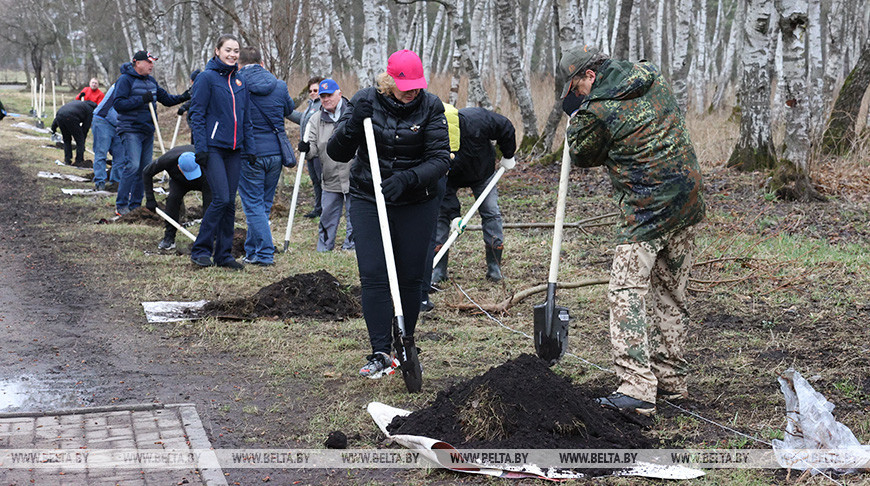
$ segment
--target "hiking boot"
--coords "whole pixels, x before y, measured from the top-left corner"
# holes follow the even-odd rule
[[[320,216],[320,213],[314,210],[313,210],[308,213],[307,213],[303,216],[306,218],[312,219],[310,218],[316,218]]]
[[[98,191],[105,191],[106,186],[105,182],[100,182],[95,184],[95,190]]]
[[[435,307],[435,305],[432,301],[427,299],[428,300],[424,300],[421,302],[420,311],[423,312],[427,312],[432,311]]]
[[[486,256],[487,268],[486,279],[493,282],[500,282],[503,278],[500,268],[501,258],[502,258],[503,246],[499,245],[498,249],[486,245]]]
[[[618,392],[615,392],[607,397],[596,398],[595,401],[603,407],[624,411],[633,412],[641,415],[648,416],[655,414],[656,410],[655,404],[637,399]]]
[[[442,258],[438,263],[433,269],[431,278],[430,285],[434,285],[441,282],[446,281],[448,278],[447,270],[449,251],[446,251]],[[435,249],[436,255],[440,249],[442,245],[438,245]]]
[[[235,260],[230,260],[228,261],[217,265],[217,266],[235,271],[239,271],[244,270],[244,264],[240,263]]]
[[[201,257],[191,257],[191,261],[196,265],[200,267],[210,267],[214,265],[211,259],[205,255]]]
[[[359,372],[360,376],[372,379],[378,379],[385,375],[391,375],[395,374],[395,370],[399,365],[398,361],[385,353],[381,352],[378,352],[366,357],[368,361],[366,365],[361,368]]]
[[[174,239],[167,237],[163,238],[158,244],[158,249],[161,250],[171,250],[175,248],[176,246]]]

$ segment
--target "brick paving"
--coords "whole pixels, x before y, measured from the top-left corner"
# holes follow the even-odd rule
[[[183,484],[216,486],[228,484],[220,468],[197,468],[187,464],[171,469],[164,467],[100,467],[94,453],[90,454],[87,466],[74,464],[76,459],[65,456],[68,465],[46,466],[55,463],[45,459],[52,450],[60,449],[80,457],[89,451],[128,449],[141,453],[168,451],[209,450],[211,446],[195,408],[191,403],[161,406],[152,405],[107,407],[53,412],[19,413],[0,413],[0,476],[3,486],[18,486],[37,484],[76,485],[172,485]],[[16,465],[12,452],[17,449],[36,450],[41,458],[36,467]]]

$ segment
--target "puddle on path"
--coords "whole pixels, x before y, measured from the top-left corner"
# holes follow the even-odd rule
[[[0,379],[0,412],[43,411],[76,408],[88,405],[90,401],[82,385],[70,380],[54,380],[48,381],[32,376],[23,376],[18,378]]]

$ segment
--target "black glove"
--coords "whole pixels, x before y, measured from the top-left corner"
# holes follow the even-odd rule
[[[373,107],[371,101],[366,98],[361,98],[353,107],[353,111],[348,124],[353,132],[358,132],[362,130],[363,122],[364,118],[371,118],[373,114]]]
[[[191,94],[189,89],[187,90],[181,94],[183,101],[187,101],[191,99]]]
[[[243,154],[242,157],[244,159],[249,163],[252,164],[256,163],[256,159],[257,159],[256,155],[252,154]]]
[[[149,103],[153,101],[154,99],[153,93],[149,91],[145,93],[142,96],[143,103]]]
[[[184,114],[186,110],[184,106],[181,106],[177,111],[177,115],[180,116],[184,115]]]
[[[208,162],[208,153],[206,152],[199,152],[195,154],[195,162],[203,169],[207,168]]]
[[[396,173],[381,182],[382,192],[386,201],[393,202],[399,199],[400,196],[411,186],[417,183],[417,177],[415,173],[411,171],[404,171]]]
[[[153,197],[149,198],[146,198],[146,207],[149,211],[157,213],[156,212],[157,204],[155,199]]]
[[[570,117],[580,107],[583,102],[585,97],[580,97],[576,96],[573,92],[569,92],[565,99],[562,102],[562,108],[564,113]]]
[[[300,141],[297,146],[298,151],[308,153],[310,150],[310,145],[309,143],[304,141]]]

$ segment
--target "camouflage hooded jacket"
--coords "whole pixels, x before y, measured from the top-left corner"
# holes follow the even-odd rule
[[[583,167],[606,166],[619,204],[624,216],[624,224],[618,236],[619,244],[648,241],[700,222],[704,218],[705,205],[701,192],[702,182],[697,158],[673,93],[654,65],[646,62],[635,63],[613,60],[604,63],[598,72],[590,93],[570,121],[567,134],[572,163]]]

